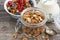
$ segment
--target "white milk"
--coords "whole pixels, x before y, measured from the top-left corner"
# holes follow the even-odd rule
[[[49,13],[47,15],[49,20],[52,20],[50,19],[58,15],[59,13],[59,5],[57,4],[57,0],[56,1],[54,0],[40,0],[40,1],[37,6],[38,7],[43,9],[47,11]]]

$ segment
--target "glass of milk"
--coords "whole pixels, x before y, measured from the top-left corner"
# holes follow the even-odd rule
[[[52,21],[53,17],[57,16],[59,13],[59,5],[57,4],[57,0],[40,0],[37,5],[37,7],[41,8],[47,11],[48,12],[47,17],[48,15],[48,21]]]

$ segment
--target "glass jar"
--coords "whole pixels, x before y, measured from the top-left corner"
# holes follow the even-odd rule
[[[27,27],[28,29],[29,30],[25,30],[23,31],[22,29],[23,33],[23,34],[30,38],[33,38],[31,36],[27,35],[24,31],[28,32],[29,31],[33,29],[34,29],[34,32],[35,30],[37,34],[37,31],[35,29],[42,27],[44,24],[45,26],[45,24],[47,21],[46,13],[47,13],[45,10],[35,7],[31,8],[28,8],[24,10],[23,11],[21,14],[21,18],[18,19],[16,25],[15,29],[16,33],[18,30],[23,28],[24,26],[24,28]],[[22,18],[25,12],[30,11],[30,10],[35,11],[37,11],[42,12],[42,13],[44,16],[45,17],[43,21],[37,24],[32,24],[32,25],[24,21],[23,18]],[[45,29],[43,26],[43,31]],[[40,35],[39,33],[38,37]],[[19,25],[20,25],[20,26],[19,27]]]
[[[44,25],[47,21],[47,17],[46,16],[47,12],[44,10],[40,8],[34,7],[30,8],[28,8],[24,10],[21,14],[21,23],[28,27],[30,27],[28,26],[35,28],[33,27],[38,27]],[[22,18],[25,12],[30,11],[31,10],[36,11],[34,10],[41,12],[44,16],[45,17],[43,21],[39,23],[35,24],[30,24],[24,21],[23,18]]]

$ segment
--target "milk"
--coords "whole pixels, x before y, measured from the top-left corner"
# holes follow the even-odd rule
[[[40,1],[37,6],[38,7],[43,9],[47,11],[48,12],[47,17],[51,22],[51,18],[52,20],[55,16],[59,15],[59,5],[57,4],[57,0],[40,0]]]

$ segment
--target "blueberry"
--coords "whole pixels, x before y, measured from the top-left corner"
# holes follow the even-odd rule
[[[15,7],[12,6],[9,8],[13,9]]]
[[[16,3],[13,3],[12,7],[13,5],[13,7],[16,6]]]
[[[32,6],[33,4],[32,0],[29,0],[29,2]]]

